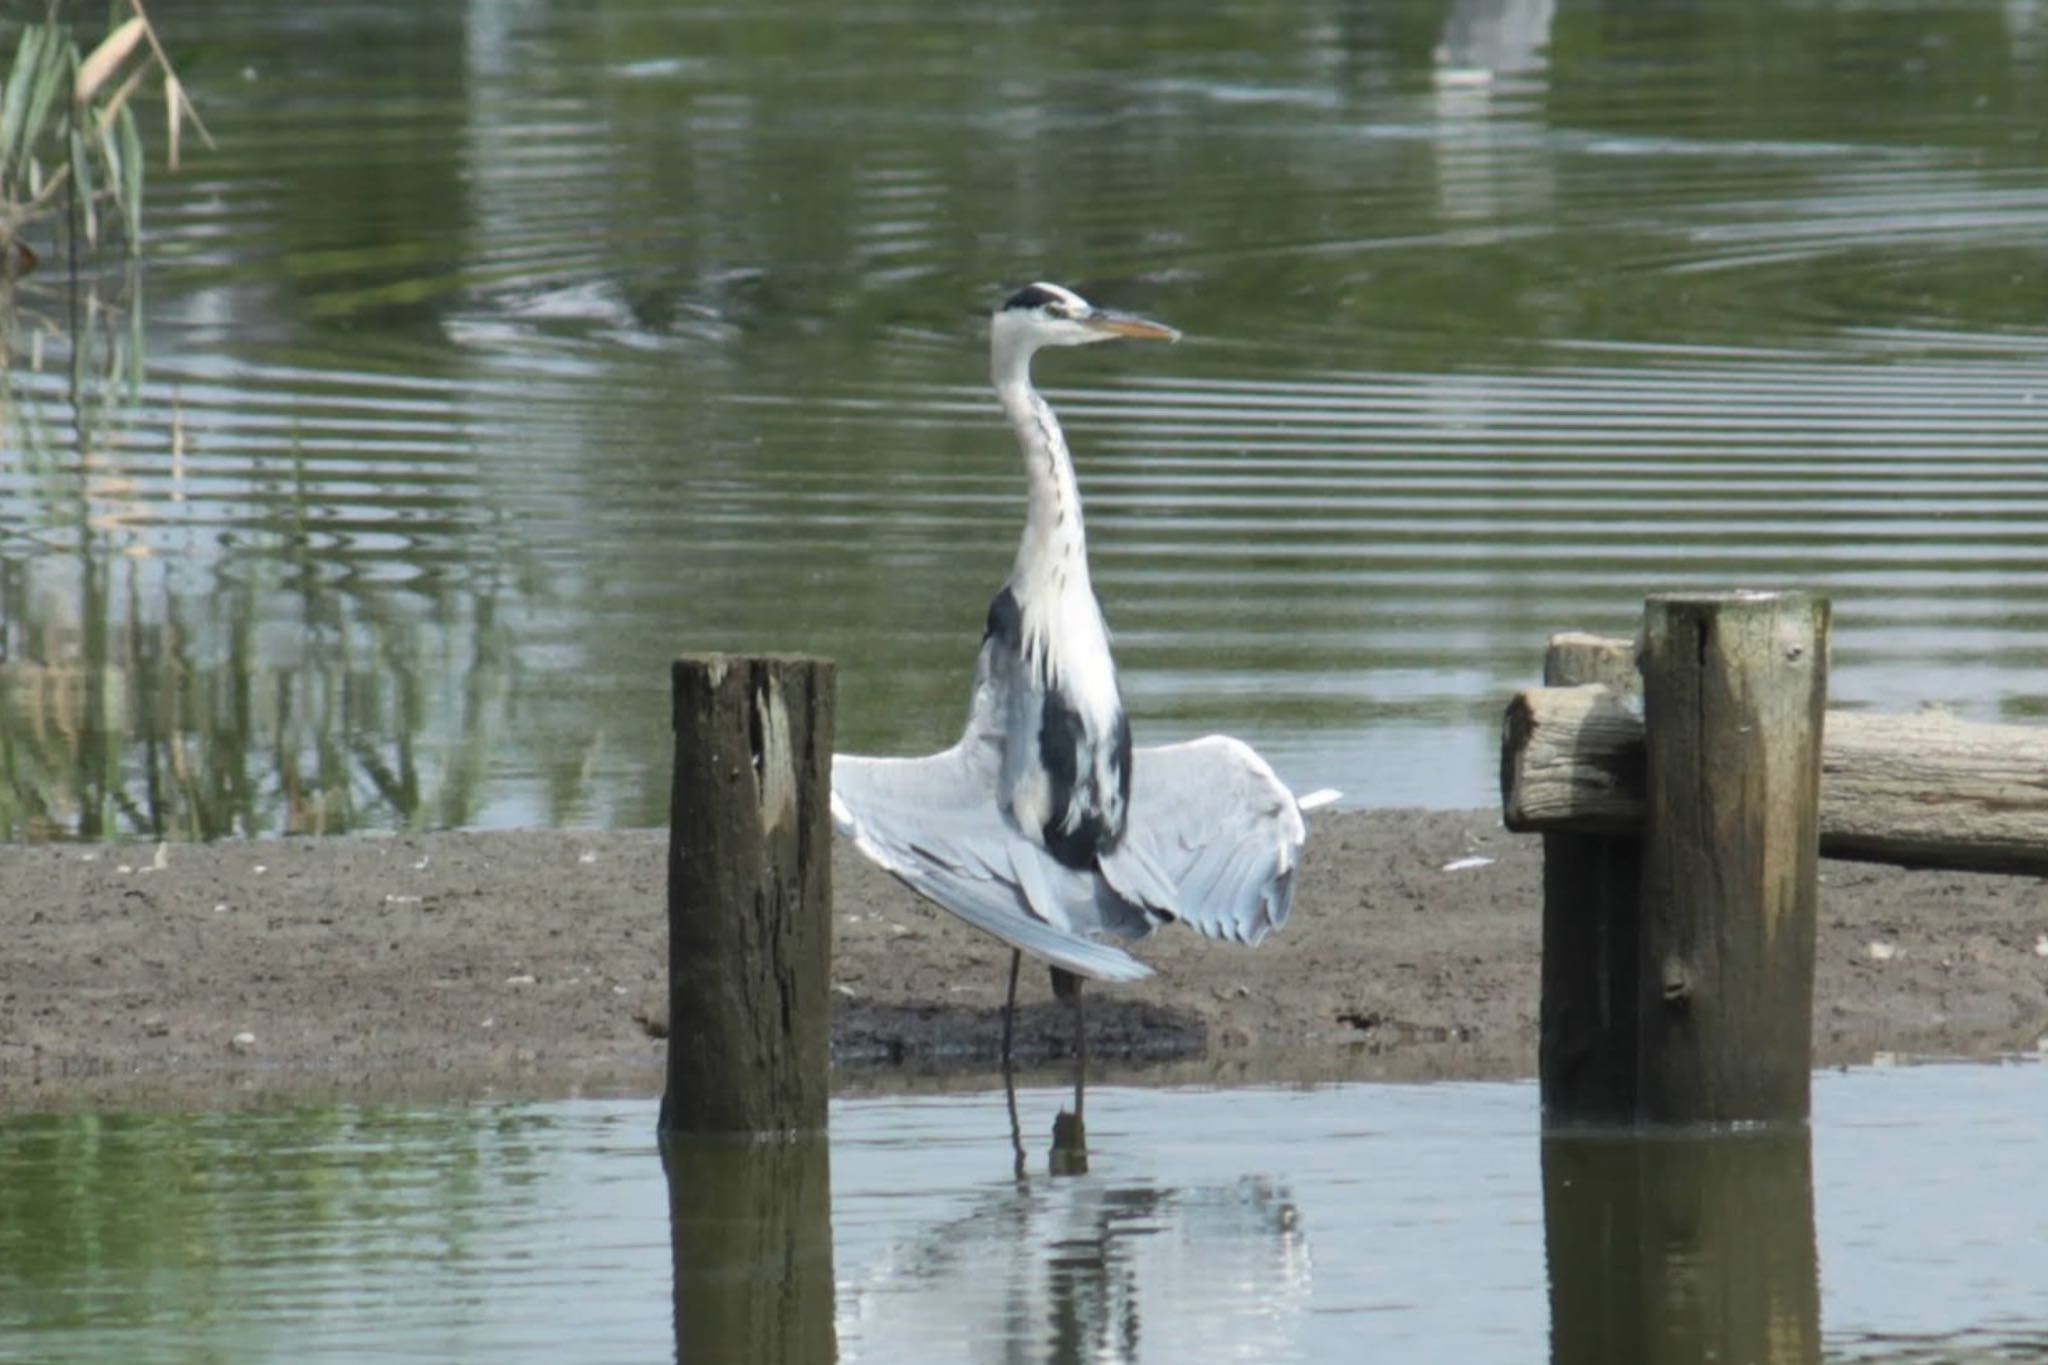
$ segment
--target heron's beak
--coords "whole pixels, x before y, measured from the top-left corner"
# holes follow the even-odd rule
[[[1084,319],[1085,325],[1092,329],[1109,335],[1172,342],[1177,342],[1181,335],[1175,328],[1130,314],[1096,308]]]

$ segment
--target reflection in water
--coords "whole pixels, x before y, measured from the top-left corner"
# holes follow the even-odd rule
[[[828,1365],[837,1357],[833,1325],[833,1273],[828,1142],[820,1135],[777,1140],[670,1138],[663,1143],[662,1160],[668,1184],[674,1292],[675,1359],[686,1364],[755,1361],[791,1365]]]
[[[1558,7],[1547,0],[1435,0],[1074,10],[1065,5],[709,6],[642,0],[445,5],[234,0],[207,7],[217,151],[150,188],[149,317],[125,300],[103,316],[136,339],[118,407],[80,421],[59,349],[18,326],[0,471],[0,649],[7,651],[0,833],[12,836],[661,821],[666,662],[681,649],[808,649],[840,660],[842,737],[850,750],[927,753],[951,741],[984,601],[958,587],[1002,577],[1017,474],[978,374],[986,305],[1021,278],[1072,274],[1187,327],[1167,373],[1115,360],[1080,393],[1052,373],[1082,463],[1096,566],[1143,738],[1241,733],[1300,790],[1329,784],[1368,804],[1478,804],[1490,798],[1494,717],[1553,628],[1629,629],[1645,589],[1769,582],[1835,593],[1839,700],[1902,709],[1930,699],[1982,717],[2042,712],[2048,517],[2043,350],[2042,25],[2028,5]],[[990,79],[990,52],[1056,78]]]
[[[1809,1133],[1802,1127],[1706,1135],[1604,1136],[1556,1132],[1543,1137],[1542,1162],[1551,1310],[1551,1360],[1558,1365],[1651,1365],[1709,1360],[1775,1365],[1816,1365],[1820,1358],[1819,1294]]]
[[[1072,1109],[1061,1109],[1055,1117],[1047,1171],[1053,1175],[1085,1175],[1089,1170],[1085,1118],[1085,1092],[1088,1061],[1083,1030],[1078,1036],[1084,1041],[1076,1054]],[[1021,1183],[1027,1180],[1029,1163],[1021,1122],[1014,1071],[1007,1046],[1003,1051],[1003,1079],[1013,1158],[1013,1178]]]
[[[1308,1249],[1293,1200],[1283,1183],[1250,1176],[1225,1184],[1176,1188],[1077,1175],[1023,1182],[987,1191],[964,1214],[900,1242],[859,1280],[842,1288],[839,1329],[843,1361],[1036,1361],[1065,1365],[1153,1360],[1174,1341],[1202,1340],[1201,1322],[1227,1325],[1232,1358],[1260,1359],[1289,1347],[1311,1287]],[[1146,1305],[1159,1304],[1185,1321],[1147,1321]],[[1202,1285],[1199,1307],[1184,1292]]]
[[[308,626],[294,641],[258,624],[257,592],[240,584],[196,601],[174,593],[148,560],[117,557],[83,562],[68,598],[36,590],[0,571],[0,719],[10,780],[0,786],[0,827],[29,838],[94,838],[124,832],[179,839],[267,833],[312,834],[363,827],[457,826],[473,823],[484,808],[486,770],[502,735],[512,644],[487,601],[472,602],[467,651],[451,657],[449,636],[397,614],[377,612],[343,623],[340,596],[314,588],[302,594]]]
[[[123,597],[115,581],[122,566],[114,552],[133,524],[149,520],[149,498],[126,464],[131,408],[143,365],[139,271],[132,265],[114,277],[63,277],[55,287],[10,284],[0,295],[0,383],[4,383],[5,449],[14,455],[35,495],[33,510],[0,520],[38,550],[45,566],[71,578],[73,594],[55,620],[37,623],[21,562],[0,556],[0,727],[9,782],[0,787],[0,831],[94,835],[112,827],[110,807],[126,794],[126,784],[108,777],[121,766],[109,734],[129,712],[124,676],[110,667]],[[75,829],[58,825],[47,810],[53,802],[75,817]]]
[[[1044,1135],[1069,1089],[1022,1091],[1034,1170],[1011,1180],[992,1094],[835,1099],[830,1170],[814,1149],[672,1151],[664,1170],[651,1147],[652,1100],[277,1110],[191,1115],[0,1115],[0,1358],[112,1365],[195,1360],[580,1362],[831,1359],[891,1365],[985,1361],[1161,1362],[1512,1361],[1606,1362],[1814,1360],[1816,1222],[1824,1261],[1828,1359],[1888,1365],[2041,1361],[2048,1350],[2048,1213],[2038,1198],[2048,1065],[1906,1067],[1816,1076],[1812,1167],[1802,1135],[1647,1140],[1568,1136],[1536,1144],[1536,1096],[1530,1084],[1158,1090],[1098,1086],[1088,1097],[1090,1173],[1049,1178]]]
[[[1213,1287],[1210,1308],[1226,1320],[1283,1322],[1308,1293],[1308,1258],[1294,1205],[1283,1185],[1247,1176],[1226,1188],[1171,1189],[1090,1178],[1085,1112],[1086,1049],[1077,1054],[1071,1104],[1054,1115],[1044,1180],[1031,1177],[1014,1076],[1006,1070],[1004,1084],[1012,1150],[1012,1185],[984,1195],[968,1214],[921,1233],[914,1243],[891,1251],[882,1270],[842,1306],[843,1360],[930,1360],[935,1346],[947,1360],[1013,1360],[1021,1350],[1052,1365],[1148,1360],[1143,1280],[1150,1276],[1166,1287],[1195,1272]]]
[[[1556,164],[1552,159],[1528,154],[1540,137],[1539,113],[1555,0],[1454,0],[1446,17],[1442,39],[1434,54],[1434,111],[1440,130],[1435,141],[1439,212],[1446,221],[1490,226],[1543,221],[1551,216]]]
[[[1454,0],[1446,19],[1442,40],[1435,54],[1439,83],[1454,82],[1461,73],[1473,83],[1486,83],[1503,76],[1542,71],[1555,9],[1555,0]]]
[[[1055,1116],[1048,1165],[1049,1173],[1058,1176],[1085,1175],[1089,1172],[1086,1125],[1077,1090],[1077,1101],[1074,1110],[1062,1110]]]
[[[0,837],[93,839],[122,833],[177,838],[474,824],[484,810],[486,774],[503,732],[514,641],[499,612],[500,579],[483,563],[460,572],[471,591],[452,592],[433,564],[443,523],[430,496],[406,495],[389,508],[336,508],[314,452],[295,447],[288,460],[254,463],[241,494],[251,514],[219,540],[230,556],[195,564],[190,555],[221,494],[179,402],[165,415],[146,406],[139,285],[132,277],[82,280],[81,339],[31,314],[13,313],[0,352],[16,361],[5,373],[5,448],[26,476],[13,486],[27,556],[0,555]]]
[[[513,1345],[553,1330],[595,1359],[644,1359],[637,1343],[662,1337],[620,1320],[598,1273],[565,1268],[578,1254],[558,1254],[571,1218],[615,1229],[639,1211],[592,1181],[568,1191],[546,1172],[563,1157],[561,1121],[536,1107],[371,1109],[341,1106],[233,1114],[9,1116],[0,1120],[0,1359],[107,1363],[214,1360],[517,1359]],[[478,1293],[479,1285],[524,1283],[545,1262],[553,1285],[580,1278],[580,1294]],[[612,1143],[610,1119],[575,1122],[581,1151]],[[651,1304],[660,1283],[652,1273],[635,1283],[634,1297]],[[633,1124],[636,1163],[645,1169],[645,1119]]]

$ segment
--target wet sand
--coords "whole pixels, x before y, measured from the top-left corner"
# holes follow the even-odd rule
[[[168,1105],[203,1108],[334,1099],[458,1099],[659,1092],[665,1017],[665,833],[541,831],[103,847],[9,846],[0,858],[0,1103],[14,1109]],[[1318,815],[1292,921],[1257,950],[1216,943],[1171,928],[1138,947],[1159,975],[1135,986],[1091,986],[1086,1017],[1097,1079],[1144,1073],[1171,1080],[1513,1078],[1535,1073],[1541,842],[1502,831],[1494,813],[1389,810]],[[1980,1056],[2039,1048],[2048,1020],[2048,882],[1823,862],[1816,1026],[1822,1063],[1862,1063],[1883,1052]],[[913,897],[841,845],[835,852],[834,1052],[840,1086],[973,1083],[993,1069],[1008,950]],[[1018,1047],[1028,1064],[1064,1065],[1072,1022],[1039,969],[1027,967]]]

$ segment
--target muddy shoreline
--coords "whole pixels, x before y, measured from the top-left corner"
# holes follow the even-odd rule
[[[169,845],[0,847],[0,1103],[10,1108],[215,1107],[338,1100],[447,1100],[659,1093],[665,1013],[664,832],[524,831]],[[1087,1016],[1096,1078],[1184,1081],[1512,1078],[1534,1075],[1538,978],[1540,841],[1503,832],[1493,812],[1382,810],[1318,815],[1293,920],[1255,951],[1168,930],[1139,947],[1159,975],[1135,986],[1091,988]],[[1816,1021],[1822,1063],[1861,1063],[1885,1053],[1979,1056],[2041,1048],[2048,1023],[2048,882],[1824,862]],[[904,892],[841,846],[835,853],[834,1057],[840,1088],[978,1084],[992,1072],[1008,950]],[[1072,1026],[1040,971],[1027,970],[1018,1046],[1028,1065],[1063,1069]]]

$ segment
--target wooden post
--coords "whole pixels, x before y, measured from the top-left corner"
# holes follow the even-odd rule
[[[1653,595],[1646,605],[1644,673],[1648,803],[1643,845],[1637,1116],[1651,1122],[1803,1121],[1809,1114],[1821,741],[1826,695],[1829,604],[1803,594]]]
[[[1639,844],[1637,838],[1568,833],[1544,834],[1542,954],[1539,1047],[1540,1094],[1547,1124],[1630,1122],[1636,1107]],[[1546,687],[1604,683],[1617,694],[1639,694],[1632,642],[1577,634],[1552,636],[1543,666]]]
[[[666,1084],[658,1125],[663,1133],[728,1134],[818,1131],[825,1127],[829,1055],[830,859],[830,758],[833,746],[834,671],[831,661],[807,658],[708,655],[679,658],[673,669],[675,751],[668,877],[670,1021]]]

